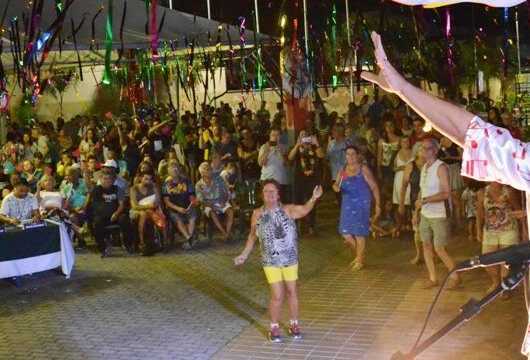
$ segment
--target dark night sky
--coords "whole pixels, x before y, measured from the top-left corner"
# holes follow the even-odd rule
[[[475,9],[476,26],[485,28],[489,36],[498,35],[502,32],[502,9],[488,8],[482,5],[460,4],[451,7],[453,19],[453,25],[457,32],[456,36],[465,36],[471,33],[471,8]],[[302,0],[258,0],[261,31],[266,34],[279,37],[279,16],[284,13],[291,19],[296,16],[302,21]],[[247,19],[247,25],[248,29],[254,29],[254,0],[210,0],[212,18],[225,23],[238,24],[238,17],[244,15]],[[310,26],[317,32],[323,32],[326,28],[326,22],[331,13],[331,7],[334,2],[337,7],[337,16],[340,23],[344,23],[345,13],[344,0],[307,0]],[[386,6],[386,13],[390,15],[401,15],[406,23],[410,22],[410,8],[385,0],[349,0],[350,12],[353,17],[359,7],[365,15],[370,13],[378,17],[384,2]],[[201,16],[207,17],[207,0],[173,0],[174,7],[179,10]],[[440,21],[443,17],[444,8],[437,10],[424,10],[424,18],[432,24],[433,35],[440,35],[443,27]],[[527,33],[528,19],[526,6],[519,6],[523,37]],[[510,12],[511,25],[513,23],[513,8]],[[170,0],[159,0],[162,5]],[[510,29],[513,34],[513,24]]]

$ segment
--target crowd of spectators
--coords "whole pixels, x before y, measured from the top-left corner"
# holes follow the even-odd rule
[[[109,255],[112,247],[112,233],[120,231],[134,236],[123,236],[122,244],[129,253],[152,254],[160,249],[168,250],[178,245],[188,249],[198,241],[200,223],[209,223],[222,241],[236,240],[236,219],[244,217],[245,209],[254,208],[260,201],[257,190],[261,181],[273,179],[280,184],[282,202],[303,204],[311,197],[314,186],[321,184],[329,191],[346,167],[346,148],[353,146],[359,159],[373,174],[381,195],[381,215],[373,218],[370,235],[374,238],[406,238],[404,234],[413,232],[411,220],[418,194],[418,173],[422,166],[421,141],[427,137],[439,139],[440,149],[437,157],[449,166],[451,193],[449,204],[451,217],[455,227],[467,227],[470,240],[485,238],[497,226],[513,234],[520,231],[517,222],[501,226],[492,219],[491,202],[504,201],[512,211],[520,208],[519,193],[493,187],[482,190],[476,183],[464,182],[460,175],[461,150],[448,139],[432,131],[425,132],[423,120],[409,112],[404,104],[388,96],[373,98],[366,95],[357,103],[349,104],[347,112],[341,115],[321,103],[316,103],[302,130],[290,135],[282,103],[272,115],[264,103],[255,113],[241,104],[235,112],[226,102],[216,107],[204,105],[198,113],[184,112],[179,115],[163,105],[140,107],[136,114],[77,115],[66,121],[60,117],[55,123],[34,121],[24,127],[15,122],[8,123],[7,140],[0,152],[2,198],[1,221],[14,224],[33,218],[60,216],[69,224],[78,247],[83,248],[92,236],[103,256]],[[487,121],[508,128],[516,138],[524,133],[511,112],[499,109],[487,103]],[[302,234],[311,235],[318,231],[317,205],[297,226]],[[340,190],[332,200],[340,204],[342,198]],[[419,246],[414,262],[420,262]],[[477,197],[483,202],[478,206]]]

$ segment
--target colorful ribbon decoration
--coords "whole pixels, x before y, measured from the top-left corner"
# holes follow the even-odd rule
[[[157,0],[151,0],[151,4],[150,25],[151,49],[151,50],[153,61],[156,61],[158,58],[158,39],[157,14]]]
[[[98,16],[100,15],[104,8],[101,6],[93,17],[91,21],[91,37],[90,50],[93,50],[95,45],[96,45],[95,34],[95,22]]]
[[[113,0],[108,0],[108,9],[106,25],[105,30],[105,66],[102,81],[103,85],[111,85],[111,77],[112,77],[110,64],[111,60],[112,52],[113,30]]]
[[[239,27],[240,40],[241,58],[241,67],[242,83],[242,87],[243,89],[247,89],[248,85],[247,72],[246,68],[245,53],[245,48],[246,42],[245,35],[246,27],[245,22],[246,24],[246,18],[242,16],[241,15],[238,19],[240,24]]]
[[[445,11],[446,19],[445,33],[447,41],[447,61],[449,80],[450,85],[454,85],[454,80],[453,71],[455,66],[453,56],[453,49],[452,26],[450,9],[446,7]]]
[[[120,44],[120,48],[118,56],[118,58],[116,61],[115,65],[118,66],[120,62],[124,52],[123,30],[124,28],[125,20],[127,12],[127,0],[125,0],[123,4],[122,16],[120,24],[119,34]]]

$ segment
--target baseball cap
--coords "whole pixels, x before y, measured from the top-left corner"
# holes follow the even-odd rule
[[[111,159],[108,159],[103,165],[103,167],[115,168],[116,170],[118,167],[118,165],[116,161]]]

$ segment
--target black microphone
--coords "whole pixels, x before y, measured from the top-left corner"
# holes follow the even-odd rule
[[[511,264],[518,264],[530,261],[530,243],[527,242],[515,245],[493,252],[474,257],[474,258],[461,262],[456,266],[455,271],[461,271],[471,269],[478,267],[485,267],[504,263]]]

